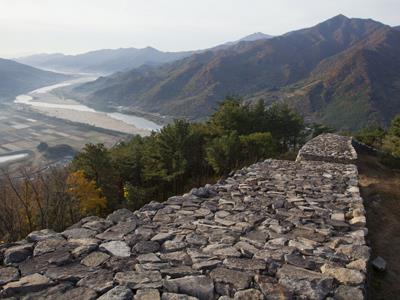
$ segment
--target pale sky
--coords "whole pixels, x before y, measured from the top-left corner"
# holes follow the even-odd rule
[[[139,48],[150,46],[166,51],[174,51],[202,49],[237,39],[249,34],[260,31],[268,34],[277,35],[293,30],[308,27],[341,13],[349,17],[371,18],[389,25],[400,25],[400,0],[228,0],[0,0],[0,34],[1,40],[0,57],[14,57],[27,54],[60,52],[68,54],[73,54],[105,48],[135,47]]]

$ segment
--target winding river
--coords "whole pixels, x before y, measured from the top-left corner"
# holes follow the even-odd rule
[[[98,111],[85,105],[79,103],[72,99],[63,99],[52,93],[54,89],[67,86],[78,83],[83,83],[96,79],[92,77],[83,77],[71,80],[34,90],[27,94],[17,96],[13,103],[32,106],[35,110],[47,115],[75,122],[92,125],[97,127],[133,134],[147,135],[152,131],[160,130],[161,126],[144,118],[117,112],[110,113]]]

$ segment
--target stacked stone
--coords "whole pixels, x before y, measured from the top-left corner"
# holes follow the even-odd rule
[[[188,299],[329,299],[362,299],[366,275],[366,268],[370,253],[365,243],[365,213],[358,187],[357,170],[354,165],[302,161],[297,162],[268,160],[238,171],[234,176],[215,185],[193,190],[189,194],[173,197],[162,203],[153,202],[134,212],[124,209],[116,211],[104,219],[97,217],[85,218],[62,233],[46,230],[30,233],[24,241],[2,247],[3,265],[0,270],[1,297],[19,299]]]
[[[352,138],[328,133],[329,134],[323,134],[311,140],[303,146],[299,152],[297,157],[297,161],[303,160],[310,161],[322,161],[327,162],[342,163],[347,164],[355,162],[357,158],[357,154],[352,144]]]

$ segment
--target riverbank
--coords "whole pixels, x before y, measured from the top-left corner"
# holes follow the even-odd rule
[[[120,132],[133,135],[137,134],[142,136],[146,136],[150,134],[152,130],[159,130],[161,126],[144,118],[120,113],[110,113],[98,111],[80,103],[72,99],[66,99],[52,93],[53,90],[75,84],[93,80],[93,77],[84,77],[71,80],[54,85],[35,90],[27,94],[18,96],[13,103],[27,105],[33,110],[48,116],[83,124],[85,124],[99,128]]]

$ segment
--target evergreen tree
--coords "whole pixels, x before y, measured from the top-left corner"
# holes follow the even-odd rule
[[[122,198],[122,187],[118,172],[112,164],[109,152],[104,146],[103,144],[87,144],[84,148],[74,159],[71,165],[72,171],[83,171],[88,180],[94,180],[98,188],[100,188],[102,193],[107,200],[107,206],[109,210],[114,210],[119,206]]]
[[[399,114],[392,120],[391,125],[388,130],[388,132],[384,139],[383,144],[383,148],[394,156],[398,158],[400,158],[400,114]]]
[[[239,137],[235,131],[233,131],[220,137],[214,138],[210,143],[206,150],[207,156],[207,160],[213,168],[217,174],[223,175],[227,175],[231,171],[236,169],[239,165],[240,157],[241,157],[240,150],[240,142]]]

